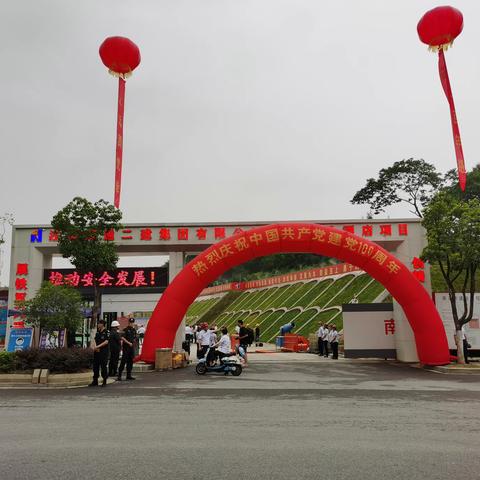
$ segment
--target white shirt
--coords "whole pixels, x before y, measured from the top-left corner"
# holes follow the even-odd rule
[[[143,326],[139,328],[137,332],[139,334],[145,334],[146,328]]]
[[[202,346],[209,346],[210,344],[210,336],[208,332],[204,330],[202,330],[197,333],[197,339],[198,343]]]
[[[238,324],[235,328],[235,332],[238,334],[240,330],[240,326],[239,328]]]
[[[332,329],[329,333],[328,337],[328,341],[331,343],[338,343],[338,335],[339,337],[338,331]]]
[[[186,326],[185,329],[185,334],[193,334],[193,330],[192,327],[188,326]]]
[[[208,333],[209,342],[209,346],[212,346],[216,344],[217,342],[217,336],[215,332],[212,330],[210,330],[206,333]]]
[[[221,336],[219,343],[218,350],[223,353],[228,354],[231,352],[231,342],[230,338],[228,334],[224,335]]]
[[[323,339],[324,333],[325,330],[323,326],[319,327],[319,328],[317,332],[317,337]]]
[[[323,330],[322,337],[321,337],[323,341],[327,340],[328,342],[329,330],[329,329],[324,327]]]

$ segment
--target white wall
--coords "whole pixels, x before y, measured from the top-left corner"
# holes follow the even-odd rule
[[[119,317],[122,312],[126,314],[137,311],[144,311],[146,312],[153,311],[161,295],[160,293],[146,293],[144,294],[108,294],[102,295],[102,306],[101,310],[102,314],[105,312],[117,312]]]
[[[395,350],[395,334],[389,333],[385,334],[385,320],[389,320],[393,318],[393,311],[343,311],[343,324],[344,346],[345,351],[350,350],[359,350],[363,351],[374,350]]]

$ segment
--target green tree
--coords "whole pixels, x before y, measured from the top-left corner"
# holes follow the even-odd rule
[[[58,243],[61,254],[64,258],[68,258],[78,271],[83,274],[89,272],[94,274],[93,288],[94,292],[94,302],[92,314],[93,320],[97,321],[100,310],[101,294],[98,278],[104,271],[115,269],[118,261],[118,256],[114,243],[104,239],[105,232],[112,230],[118,230],[122,227],[120,223],[122,212],[104,200],[92,203],[83,198],[75,197],[71,202],[54,216],[52,222],[52,227],[58,234]]]
[[[449,180],[448,184],[445,188],[445,190],[453,195],[458,198],[464,200],[468,200],[474,198],[480,198],[480,164],[478,164],[469,172],[467,172],[467,178],[466,187],[464,192],[461,191],[458,180],[457,171],[453,170],[447,173]]]
[[[83,318],[81,311],[82,305],[82,298],[79,292],[72,287],[66,286],[57,286],[53,285],[48,282],[44,282],[35,296],[31,299],[26,301],[21,304],[28,321],[42,330],[46,330],[50,332],[62,329],[67,329],[67,343],[70,347],[76,331],[81,325]]]
[[[437,191],[442,187],[450,176],[443,176],[437,172],[435,166],[421,159],[417,160],[412,158],[396,162],[390,167],[381,169],[377,178],[370,178],[364,187],[355,193],[351,201],[352,204],[367,204],[375,215],[385,212],[386,207],[403,202],[411,206],[410,212],[417,216],[422,218],[422,211]]]
[[[440,270],[447,287],[456,331],[455,336],[459,363],[465,363],[463,351],[462,327],[472,319],[476,286],[476,274],[480,261],[480,199],[472,198],[466,201],[461,200],[449,192],[445,191],[436,195],[425,210],[422,225],[426,228],[428,244],[422,252],[422,258],[433,264],[438,264]],[[462,294],[463,304],[460,312],[457,308],[456,297],[457,292]],[[457,280],[463,278],[459,288]]]

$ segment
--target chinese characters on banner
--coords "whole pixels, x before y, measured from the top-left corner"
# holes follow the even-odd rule
[[[195,241],[207,241],[216,242],[223,240],[229,236],[245,232],[245,228],[237,227],[227,234],[227,227],[208,227],[147,227],[139,229],[127,228],[122,229],[117,232],[110,230],[104,232],[103,237],[105,241],[138,241],[142,242],[163,241],[178,241],[182,242]],[[408,236],[408,224],[402,223],[397,224],[375,224],[353,225],[345,225],[340,228],[344,231],[364,237],[371,237],[375,235],[379,235],[383,237],[401,236]],[[43,243],[44,239],[48,242],[54,243],[58,241],[58,233],[53,230],[48,230],[48,238],[41,227],[31,232],[30,243]],[[92,232],[93,239],[97,232]]]
[[[44,279],[49,281],[52,285],[69,285],[78,288],[89,288],[94,286],[96,280],[99,287],[119,288],[166,287],[168,282],[168,269],[163,267],[147,268],[133,268],[129,267],[123,269],[119,268],[112,272],[103,272],[96,276],[91,272],[80,273],[75,270],[69,269],[48,269],[44,271]]]
[[[20,302],[24,302],[26,298],[28,286],[28,263],[17,263],[16,267],[15,290],[15,303]],[[24,328],[24,320],[22,315],[16,314],[14,316],[14,321],[11,328]],[[17,306],[17,310],[18,309],[22,308]]]
[[[196,277],[201,277],[216,267],[216,264],[230,257],[254,248],[269,248],[280,242],[287,242],[292,245],[298,242],[318,242],[328,247],[336,247],[350,254],[369,259],[390,275],[396,275],[401,269],[401,263],[392,255],[379,246],[367,241],[363,241],[357,237],[353,237],[347,232],[320,226],[314,228],[292,225],[283,225],[261,230],[257,229],[255,233],[246,232],[241,236],[235,238],[230,241],[211,247],[191,262],[191,268]]]
[[[200,295],[209,295],[226,291],[237,290],[243,290],[259,288],[286,283],[294,282],[319,278],[361,270],[359,268],[347,263],[342,263],[334,265],[285,274],[272,277],[244,282],[237,282],[224,284],[205,288]]]
[[[421,283],[425,283],[425,272],[424,270],[425,266],[424,262],[420,259],[416,257],[414,257],[412,261],[413,270],[412,273]]]

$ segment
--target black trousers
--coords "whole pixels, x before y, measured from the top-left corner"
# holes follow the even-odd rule
[[[211,346],[206,360],[207,362],[207,364],[211,364],[215,362],[216,356],[216,349],[212,347]]]
[[[324,356],[328,357],[329,353],[328,348],[328,340],[323,340],[324,354]]]
[[[109,376],[113,376],[117,374],[120,351],[116,351],[112,350],[110,351],[109,370]]]
[[[93,381],[98,382],[99,375],[101,370],[101,375],[104,381],[108,376],[108,371],[107,367],[108,359],[108,351],[107,354],[95,352],[93,362]]]
[[[469,354],[468,348],[469,344],[467,340],[463,340],[463,346],[465,362],[468,363],[470,363],[469,362],[468,358]]]
[[[118,374],[119,378],[122,374],[125,367],[126,365],[126,374],[127,378],[131,377],[132,367],[133,369],[134,350],[133,348],[129,348],[123,350],[122,358],[118,372]]]
[[[338,359],[338,342],[333,342],[332,344],[331,342],[332,352],[332,358],[334,359]]]
[[[323,340],[319,337],[318,338],[318,345],[319,355],[323,355],[324,353],[324,344]]]

